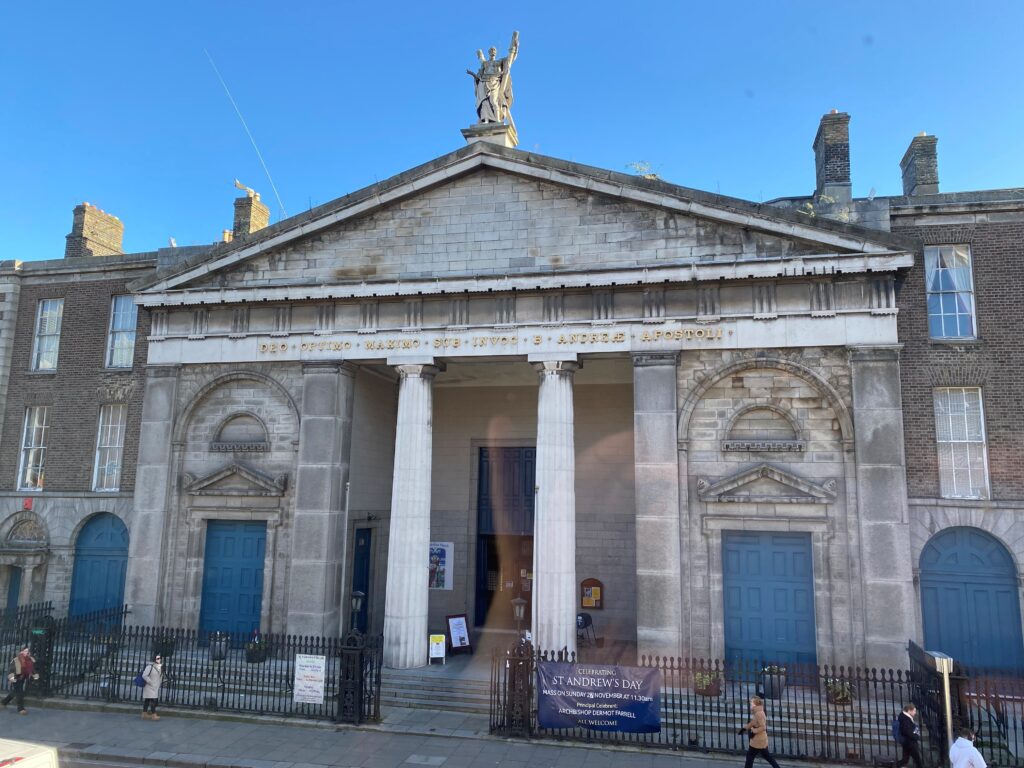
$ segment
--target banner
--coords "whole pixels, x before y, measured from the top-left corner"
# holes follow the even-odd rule
[[[326,656],[295,654],[294,673],[293,700],[296,703],[315,704],[324,704]]]
[[[661,674],[659,669],[600,665],[576,664],[542,661],[537,664],[538,724],[544,729],[585,728],[595,730],[634,733],[660,733]]]

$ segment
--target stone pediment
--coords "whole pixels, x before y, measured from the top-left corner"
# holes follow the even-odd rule
[[[712,483],[706,477],[697,480],[698,497],[703,501],[723,502],[792,503],[827,503],[835,500],[837,496],[836,480],[830,480],[820,484],[799,476],[789,471],[767,464],[760,464],[744,469],[738,473]]]
[[[186,492],[193,495],[214,496],[283,496],[287,486],[287,475],[281,475],[275,478],[253,469],[237,464],[231,464],[209,475],[199,478],[187,474],[183,475],[183,485]]]
[[[679,280],[757,277],[762,275],[818,274],[836,270],[835,260],[852,260],[841,272],[899,268],[912,264],[911,246],[899,236],[624,174],[620,174],[482,143],[477,143],[380,183],[205,252],[131,287],[165,303],[188,303],[199,299],[180,292],[218,291],[220,301],[231,301],[230,289],[259,290],[261,300],[296,298],[301,288],[312,298],[439,292],[438,280],[463,280],[454,290],[501,290],[479,282],[490,277],[584,274],[591,285],[601,282],[595,271],[631,271],[638,276],[666,266],[680,270]],[[662,282],[672,276],[651,274],[650,282]],[[506,289],[524,289],[527,285],[511,283]]]

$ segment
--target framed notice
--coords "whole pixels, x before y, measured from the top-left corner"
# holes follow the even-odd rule
[[[446,661],[446,635],[442,634],[429,634],[429,661],[432,663],[434,659],[441,659],[444,664]]]
[[[294,669],[293,702],[298,703],[319,705],[324,703],[326,656],[295,654]]]
[[[596,579],[588,578],[581,582],[580,606],[582,609],[597,610],[603,610],[604,590],[603,583]]]
[[[448,639],[449,645],[453,654],[463,652],[472,653],[472,648],[470,636],[468,628],[467,614],[454,614],[446,617],[446,623],[448,631]]]
[[[428,585],[430,589],[447,590],[453,590],[453,564],[454,542],[431,542],[429,546],[429,578]]]

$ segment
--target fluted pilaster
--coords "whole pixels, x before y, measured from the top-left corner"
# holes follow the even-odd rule
[[[576,588],[575,463],[574,428],[573,377],[580,364],[567,361],[534,362],[540,378],[538,413],[536,472],[537,491],[534,533],[534,587],[532,624],[535,645],[541,649],[574,651],[576,646],[575,598]]]
[[[432,382],[439,369],[432,365],[415,364],[395,366],[400,376],[388,559],[384,636],[384,664],[390,668],[403,669],[423,666],[427,663],[428,601],[428,561],[430,533],[432,446]]]

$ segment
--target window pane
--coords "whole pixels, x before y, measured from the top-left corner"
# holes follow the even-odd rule
[[[940,388],[933,391],[940,491],[942,496],[952,498],[985,498],[989,496],[982,396],[980,388]]]
[[[45,299],[38,302],[35,332],[33,342],[33,352],[31,366],[33,370],[51,370],[56,369],[62,316],[63,299]]]
[[[127,408],[123,403],[116,405],[106,405],[101,408],[97,433],[97,446],[94,470],[94,491],[115,491],[119,489],[126,422]]]
[[[107,360],[106,365],[110,367],[123,368],[131,367],[133,362],[135,338],[135,330],[137,319],[137,308],[131,296],[116,296],[112,299],[110,320],[107,347]]]
[[[971,264],[970,246],[951,246],[930,246],[925,249],[925,274],[929,320],[929,333],[932,338],[975,338],[973,283]]]
[[[27,408],[23,433],[21,456],[21,466],[19,472],[19,488],[25,490],[35,490],[42,489],[44,484],[44,470],[46,446],[48,431],[48,407],[44,406]]]

